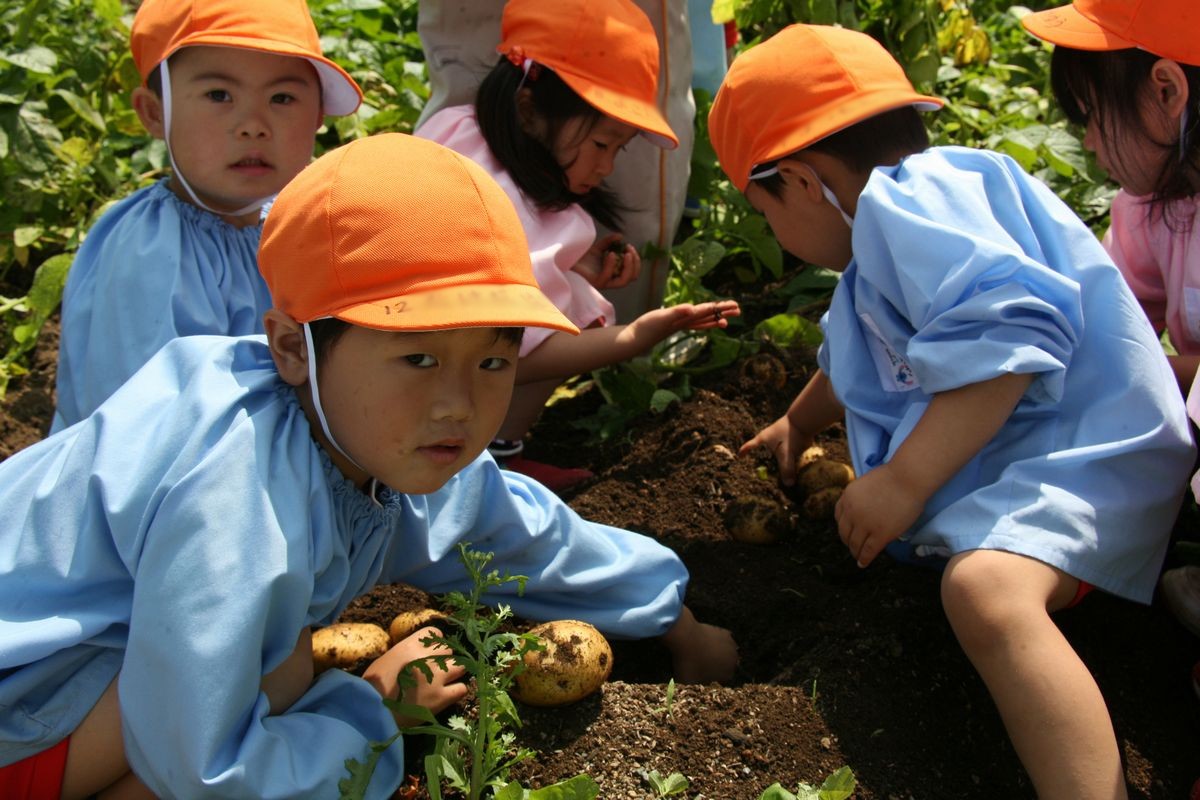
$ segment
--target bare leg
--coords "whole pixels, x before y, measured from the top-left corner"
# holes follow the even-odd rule
[[[960,644],[988,687],[1015,748],[1040,797],[1113,800],[1127,797],[1117,741],[1105,703],[1091,674],[1049,616],[1072,600],[1079,581],[1034,559],[999,551],[977,550],[954,556],[946,569],[941,588],[944,608]]]
[[[521,440],[537,420],[550,396],[562,381],[558,378],[515,386],[508,413],[497,435],[500,439]]]

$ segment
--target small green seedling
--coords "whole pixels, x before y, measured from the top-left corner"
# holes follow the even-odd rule
[[[656,770],[651,770],[646,776],[647,781],[656,793],[656,797],[662,798],[681,794],[687,791],[689,784],[688,780],[681,774],[676,772],[664,777]]]
[[[856,787],[856,779],[851,769],[847,766],[843,766],[827,777],[819,788],[803,782],[799,784],[795,794],[785,789],[779,783],[771,784],[757,800],[846,800],[851,797]]]
[[[670,718],[673,711],[673,706],[676,690],[676,686],[673,678],[668,681],[666,690],[665,705],[651,709],[652,713],[664,713]]]

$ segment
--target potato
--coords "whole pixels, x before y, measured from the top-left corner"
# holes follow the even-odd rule
[[[797,457],[795,467],[797,474],[816,461],[827,459],[827,451],[819,445],[811,445]]]
[[[330,668],[353,669],[362,662],[375,659],[383,655],[389,647],[388,634],[380,626],[369,623],[336,623],[315,631],[312,635],[314,670],[318,674]]]
[[[446,615],[431,608],[423,608],[414,610],[400,612],[391,622],[389,628],[389,636],[391,644],[394,645],[422,628],[432,625],[440,628],[444,627],[439,624],[449,619]]]
[[[779,358],[766,353],[758,353],[744,360],[740,367],[740,374],[744,378],[767,389],[778,390],[783,388],[787,381],[787,368]]]
[[[803,503],[803,512],[809,519],[833,519],[835,508],[843,493],[845,487],[827,487],[809,495]]]
[[[854,472],[850,465],[828,459],[819,459],[810,464],[797,474],[797,485],[805,495],[810,495],[827,488],[847,486],[855,477]]]
[[[572,620],[562,620],[545,623],[534,628],[530,632],[538,635],[546,650],[527,653],[524,658],[525,670],[516,676],[512,688],[513,697],[523,703],[533,706],[560,706],[579,701],[599,689],[611,673],[613,657],[611,647],[603,635],[588,623]]]
[[[752,496],[734,500],[725,511],[724,522],[731,535],[736,541],[755,544],[769,544],[778,541],[791,527],[791,519],[783,506],[773,500]]]

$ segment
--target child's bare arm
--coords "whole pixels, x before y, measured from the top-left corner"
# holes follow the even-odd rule
[[[783,416],[760,431],[751,439],[741,445],[738,455],[744,455],[760,446],[768,448],[775,455],[780,472],[781,483],[791,486],[795,479],[795,462],[800,453],[811,444],[815,435],[843,417],[844,410],[834,395],[828,378],[823,371],[818,370],[801,391]]]
[[[698,622],[685,604],[678,620],[661,638],[672,654],[675,678],[682,683],[694,683],[725,682],[732,678],[738,662],[737,646],[730,632],[723,628]]]
[[[840,536],[861,566],[869,564],[887,544],[905,531],[917,519],[929,498],[983,448],[1003,426],[1036,375],[1027,373],[1005,375],[935,395],[919,421],[889,462],[868,472],[847,487],[835,511]]]
[[[727,327],[727,318],[741,315],[738,303],[732,299],[698,304],[684,304],[653,310],[645,313],[629,324],[584,329],[577,337],[562,332],[553,334],[534,350],[519,360],[516,383],[521,384],[554,378],[564,378],[614,364],[641,354],[673,333],[683,330],[703,330],[715,327]]]

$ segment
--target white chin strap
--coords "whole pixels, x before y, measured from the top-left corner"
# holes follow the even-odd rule
[[[843,208],[835,195],[819,177],[818,178],[822,193],[826,199],[840,214],[848,227],[853,228],[853,218]],[[776,166],[761,170],[751,170],[749,180],[759,180],[779,173],[779,168]]]
[[[307,358],[308,380],[313,404],[323,432],[326,438],[338,452],[357,468],[366,472],[337,442],[330,429],[321,403],[317,377],[317,356],[309,323],[302,323],[307,351]]]
[[[213,208],[202,201],[187,181],[182,171],[176,163],[171,146],[172,93],[168,59],[164,59],[160,64],[164,130],[164,137],[175,180],[179,181],[194,204],[214,214],[221,216],[240,216],[262,208],[275,195],[269,195],[236,210],[221,210]]]

